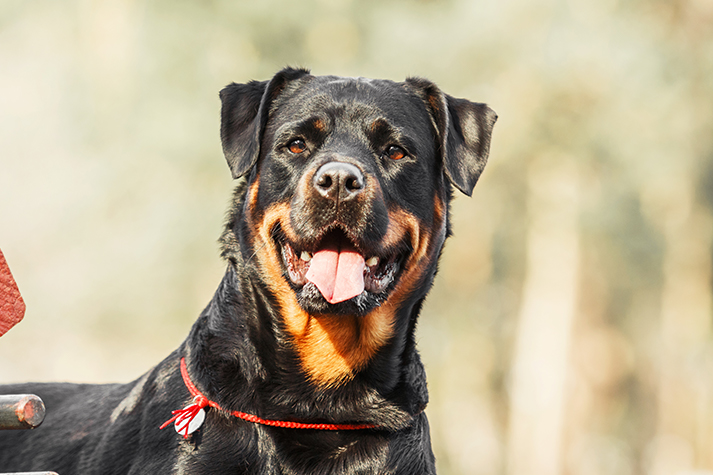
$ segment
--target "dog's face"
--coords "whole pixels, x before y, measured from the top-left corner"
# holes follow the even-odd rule
[[[259,184],[255,204],[251,207],[272,239],[269,244],[280,259],[281,270],[303,310],[314,314],[365,315],[387,300],[406,270],[416,270],[417,263],[443,239],[446,230],[443,212],[445,196],[440,176],[435,169],[435,141],[429,117],[421,101],[393,83],[360,79],[318,78],[292,94],[285,93],[277,103],[273,118],[267,126],[263,140],[265,157],[258,165]]]
[[[448,228],[447,219],[450,182],[469,195],[486,161],[490,134],[496,116],[486,106],[444,96],[433,84],[423,80],[407,80],[404,84],[381,80],[310,76],[306,71],[287,69],[268,82],[229,86],[223,90],[222,134],[224,150],[235,177],[249,175],[242,213],[244,219],[239,236],[245,258],[256,257],[260,280],[278,302],[283,326],[288,330],[308,375],[321,385],[335,385],[352,377],[394,334],[400,310],[421,300],[429,289]]]

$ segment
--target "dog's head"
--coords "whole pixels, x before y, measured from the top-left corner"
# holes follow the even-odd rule
[[[288,330],[310,377],[323,384],[333,385],[352,376],[393,336],[400,309],[414,306],[429,290],[440,251],[448,232],[448,205],[451,195],[449,183],[469,196],[487,160],[491,131],[497,116],[487,106],[448,96],[424,79],[409,79],[402,83],[358,78],[316,77],[301,69],[284,69],[269,81],[229,85],[221,92],[222,108],[221,136],[225,155],[234,178],[246,177],[247,185],[240,201],[240,222],[233,225],[244,259],[256,259],[259,281],[267,288],[281,309],[282,324]],[[325,365],[327,359],[339,360]]]

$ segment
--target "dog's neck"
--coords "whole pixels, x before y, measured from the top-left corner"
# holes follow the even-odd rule
[[[189,337],[190,344],[184,346],[193,377],[209,396],[228,409],[255,413],[263,417],[303,421],[358,422],[369,423],[395,430],[408,426],[415,415],[424,409],[428,399],[424,370],[414,346],[413,327],[420,302],[403,310],[394,340],[380,350],[363,370],[352,379],[335,388],[324,388],[314,384],[302,371],[299,359],[275,312],[269,292],[254,283],[251,274],[242,271],[239,261],[238,266],[230,265],[213,299],[194,326]]]
[[[294,342],[287,331],[274,296],[263,282],[254,265],[246,265],[245,261],[253,258],[253,252],[241,252],[241,248],[248,249],[250,245],[240,238],[241,212],[246,186],[242,183],[237,186],[232,210],[222,240],[224,257],[228,262],[228,269],[212,300],[192,329],[186,355],[193,376],[209,395],[224,407],[245,412],[253,411],[262,417],[339,422],[363,422],[398,429],[410,424],[412,417],[424,409],[428,400],[425,372],[415,347],[414,335],[416,319],[425,295],[402,303],[396,311],[393,335],[354,376],[335,386],[323,386],[316,384],[305,371]]]

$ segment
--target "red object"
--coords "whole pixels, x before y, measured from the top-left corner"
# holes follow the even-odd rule
[[[329,424],[321,423],[315,424],[301,423],[289,421],[266,420],[254,415],[248,414],[238,411],[231,411],[229,414],[247,421],[259,424],[271,426],[295,429],[338,430],[350,430],[373,429],[377,427],[370,424]],[[181,410],[173,411],[174,416],[163,424],[159,429],[163,429],[178,419],[185,421],[189,421],[195,416],[199,409],[202,409],[208,406],[224,412],[227,412],[215,402],[207,399],[195,386],[190,379],[185,362],[185,358],[182,358],[180,364],[181,375],[188,390],[194,398],[195,403]],[[185,439],[188,436],[187,431],[183,435]]]
[[[1,251],[0,252],[0,337],[4,334],[24,317],[26,307],[15,281],[11,273],[8,265]]]

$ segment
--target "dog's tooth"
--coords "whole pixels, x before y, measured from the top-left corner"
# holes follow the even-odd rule
[[[309,262],[312,258],[312,254],[306,251],[302,251],[301,255],[300,257],[302,261]]]
[[[379,259],[377,256],[373,256],[366,261],[366,265],[370,267],[372,267],[378,264],[379,263]]]

